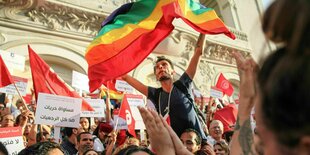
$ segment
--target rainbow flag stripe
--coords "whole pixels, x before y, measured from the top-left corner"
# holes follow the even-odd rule
[[[204,7],[197,3],[190,0],[141,0],[141,1],[125,4],[113,12],[102,24],[102,28],[99,33],[89,45],[85,57],[89,66],[88,71],[90,90],[92,92],[108,80],[114,79],[132,70],[149,55],[156,46],[169,35],[174,28],[172,22],[174,18],[180,18],[196,30],[202,33],[209,34],[218,34],[222,33],[234,39],[234,35],[226,28],[224,24],[217,16],[213,9]]]

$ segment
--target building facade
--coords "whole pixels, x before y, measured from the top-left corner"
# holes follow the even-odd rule
[[[123,4],[130,2],[132,0],[0,0],[0,49],[6,51],[25,56],[26,60],[25,71],[14,70],[13,75],[25,77],[31,81],[27,45],[31,46],[37,54],[47,62],[55,71],[60,76],[70,85],[72,81],[72,71],[76,71],[87,75],[87,64],[84,58],[85,50],[88,45],[97,34],[102,21],[114,10]],[[263,8],[261,0],[246,1],[242,0],[201,0],[200,3],[204,5],[215,9],[219,16],[235,35],[237,39],[233,40],[223,35],[207,35],[205,42],[205,46],[201,60],[194,81],[194,87],[202,92],[203,96],[208,96],[210,92],[210,87],[215,85],[221,72],[232,83],[235,89],[234,98],[236,97],[239,91],[238,87],[239,79],[235,62],[231,55],[233,51],[253,56],[255,60],[259,60],[263,56],[274,48],[272,44],[266,41],[261,30],[261,19]],[[172,59],[175,64],[176,76],[180,76],[185,70],[193,53],[198,33],[179,20],[174,21],[175,28],[171,35],[164,40],[137,68],[133,70],[130,74],[145,84],[154,86],[158,85],[153,74],[153,63],[157,55],[164,55]],[[30,81],[28,90],[33,85]]]

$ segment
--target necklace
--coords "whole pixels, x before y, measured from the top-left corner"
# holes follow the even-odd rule
[[[168,104],[164,111],[164,113],[167,113],[168,114],[170,110],[169,107],[170,109],[170,100],[173,88],[174,88],[174,85],[173,85],[169,93],[168,100]],[[160,101],[161,97],[161,91],[159,94],[159,101],[158,99],[159,103],[158,102],[159,106],[159,113],[162,117],[163,115],[161,113],[161,99]]]

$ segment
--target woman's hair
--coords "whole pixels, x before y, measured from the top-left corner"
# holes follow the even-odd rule
[[[263,19],[262,28],[268,39],[277,43],[284,43],[289,51],[298,53],[304,51],[300,51],[300,49],[307,50],[309,53],[309,45],[310,35],[309,31],[310,23],[310,0],[275,0],[266,11]]]
[[[39,142],[24,149],[20,152],[19,151],[18,155],[44,155],[48,154],[48,152],[53,150],[54,149],[58,149],[63,152],[59,144],[58,144],[54,142],[51,142],[47,141],[45,142]]]
[[[230,152],[230,150],[228,144],[224,141],[218,141],[220,142],[216,142],[214,145],[214,146],[219,145],[228,155]]]
[[[259,87],[260,85],[262,115],[265,126],[275,134],[278,141],[282,144],[289,147],[294,147],[298,145],[300,138],[304,135],[310,135],[310,115],[308,114],[310,107],[310,56],[309,54],[303,54],[294,56],[289,54],[283,49],[281,49],[270,55],[263,65],[258,77]]]

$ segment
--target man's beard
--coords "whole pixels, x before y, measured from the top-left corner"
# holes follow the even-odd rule
[[[162,82],[163,81],[170,80],[172,78],[169,76],[163,76],[159,78],[159,81]]]

